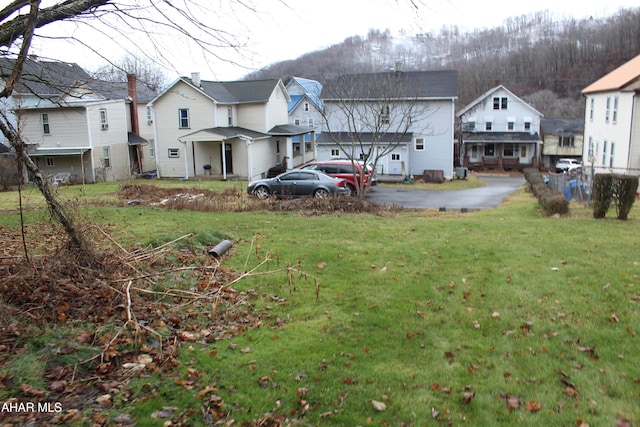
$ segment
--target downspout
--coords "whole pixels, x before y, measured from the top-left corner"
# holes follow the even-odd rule
[[[153,105],[150,106],[153,124],[154,144],[155,159],[156,171],[156,177],[161,178],[159,154],[159,150],[158,135],[157,126],[156,113],[155,109]]]
[[[85,113],[87,124],[87,130],[89,146],[91,151],[91,172],[92,182],[94,183],[96,182],[95,171],[95,156],[92,135],[91,128],[90,111],[89,106],[85,106]]]
[[[222,166],[222,170],[223,180],[227,179],[226,171],[227,167],[226,165],[225,148],[225,144],[226,146],[225,140],[222,140],[221,145],[221,152]]]
[[[253,175],[253,168],[252,151],[253,139],[249,138],[245,139],[246,144],[247,158],[247,180],[251,182]]]
[[[187,141],[183,141],[179,139],[178,138],[178,142],[182,144],[184,144],[184,153],[185,161],[184,159],[185,165],[184,163],[185,169],[185,175],[184,179],[187,180],[189,179],[188,166],[188,158],[187,145]]]

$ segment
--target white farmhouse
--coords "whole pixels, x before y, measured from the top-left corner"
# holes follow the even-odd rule
[[[586,102],[584,126],[584,138],[585,142],[582,157],[584,165],[588,166],[593,164],[596,172],[628,173],[636,175],[640,174],[640,101],[638,96],[640,92],[640,54],[582,90]]]
[[[509,170],[514,169],[521,170],[527,167],[538,167],[541,153],[541,143],[540,130],[542,114],[502,85],[499,85],[491,89],[463,108],[457,114],[461,127],[460,137],[461,143],[461,156],[465,167],[478,170],[489,169]]]

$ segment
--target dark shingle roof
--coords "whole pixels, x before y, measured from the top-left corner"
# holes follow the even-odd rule
[[[570,134],[583,133],[584,119],[554,118],[543,118],[541,121],[541,129],[544,133],[556,135]]]
[[[269,79],[265,80],[237,81],[226,82],[208,81],[201,81],[201,90],[206,94],[217,101],[223,103],[238,103],[261,102],[267,102],[279,82],[279,79]],[[193,84],[192,79],[185,79]]]
[[[392,132],[380,134],[369,132],[362,132],[355,134],[351,132],[322,132],[317,138],[316,142],[321,143],[330,143],[335,144],[335,140],[342,142],[352,142],[358,140],[355,142],[372,142],[375,136],[380,142],[385,143],[408,143],[412,141],[413,133],[409,132],[403,133],[392,133]]]
[[[22,75],[15,91],[18,94],[60,95],[78,82],[87,82],[91,80],[89,74],[76,64],[70,63],[47,61],[38,61],[31,59],[27,59],[24,64]],[[15,59],[3,57],[0,60],[0,77],[4,82],[8,79],[12,72],[15,64]]]
[[[323,101],[338,99],[354,99],[369,100],[373,99],[392,98],[400,99],[405,98],[429,98],[433,99],[452,98],[457,98],[457,87],[458,75],[456,70],[439,70],[433,71],[389,72],[342,75],[328,81],[324,85],[321,95]]]
[[[540,136],[536,133],[532,134],[528,132],[466,132],[462,134],[464,143],[486,143],[484,142],[493,143],[525,143],[540,142]]]
[[[99,94],[108,99],[126,99],[128,95],[128,82],[108,82],[94,79],[83,69],[78,64],[27,59],[24,65],[22,75],[14,93],[25,95],[36,95],[44,97],[61,97],[68,93],[70,89],[86,85],[94,92]],[[15,59],[3,57],[0,61],[0,79],[5,82],[12,73]],[[148,102],[155,97],[156,93],[145,85],[139,82],[136,86],[138,101],[144,103]]]

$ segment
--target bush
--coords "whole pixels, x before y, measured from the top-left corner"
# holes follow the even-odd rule
[[[597,174],[594,178],[592,194],[593,212],[593,217],[597,219],[604,218],[611,205],[613,194],[612,188],[613,186],[613,174]]]
[[[564,195],[559,192],[551,190],[548,185],[544,182],[544,178],[540,172],[536,169],[528,168],[522,171],[531,191],[537,198],[539,203],[543,209],[545,215],[549,216],[558,214],[563,215],[569,213],[569,201],[565,199]]]
[[[560,192],[549,190],[540,195],[539,201],[546,215],[550,216],[556,214],[563,215],[569,213],[569,202]]]
[[[638,186],[638,176],[619,175],[615,175],[613,180],[612,191],[617,213],[617,218],[621,220],[625,220],[628,218],[628,214],[634,202]]]
[[[5,191],[11,190],[15,186],[19,185],[19,175],[16,163],[15,157],[11,156],[0,155],[0,190]]]

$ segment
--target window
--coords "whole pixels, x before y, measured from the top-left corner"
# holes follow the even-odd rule
[[[179,158],[179,149],[177,148],[169,148],[168,151],[168,157],[171,158]]]
[[[610,147],[609,168],[613,168],[614,160],[614,146],[615,146],[614,142],[611,142]]]
[[[227,109],[228,126],[233,126],[233,111],[232,107],[228,106]]]
[[[503,147],[503,156],[506,157],[514,157],[515,154],[514,145],[510,144],[505,144]]]
[[[380,119],[382,124],[389,124],[390,122],[390,110],[389,106],[384,106],[386,107],[383,107],[381,112],[380,115]]]
[[[495,144],[486,144],[484,147],[484,156],[488,156],[491,157],[495,156]]]
[[[391,156],[391,161],[400,161],[401,158],[399,153],[392,153]]]
[[[331,149],[331,156],[334,157],[340,157],[340,150],[338,149]]]
[[[531,129],[531,122],[529,121],[525,121],[524,124],[524,130],[526,131],[530,131]]]
[[[103,152],[104,166],[105,168],[109,168],[111,167],[110,154],[110,147],[103,147]]]
[[[606,160],[607,156],[606,151],[607,153],[607,141],[604,141],[603,147],[602,158],[602,164],[605,165],[606,165]]]
[[[150,158],[154,158],[155,156],[155,144],[154,139],[149,139],[149,156]]]
[[[574,147],[575,145],[575,136],[559,136],[558,139],[558,145],[561,147]]]
[[[416,138],[415,143],[415,150],[418,151],[424,151],[425,147],[424,139],[422,138]]]
[[[610,112],[610,108],[611,98],[609,97],[607,97],[606,102],[605,119],[605,123],[609,123]]]
[[[300,124],[300,119],[296,118],[294,120],[294,124],[297,126],[301,125]]]
[[[491,121],[487,121],[485,124],[485,130],[487,131],[491,131],[492,129],[492,123]]]
[[[43,134],[48,135],[50,135],[50,127],[48,113],[42,113],[41,118],[42,122]]]
[[[46,165],[47,167],[51,167],[55,166],[54,157],[46,157]]]
[[[148,126],[149,125],[153,123],[152,117],[152,114],[151,107],[147,106],[146,109],[146,114]]]
[[[617,122],[618,104],[619,100],[618,96],[615,96],[614,98],[613,107],[613,111],[612,120],[613,124],[616,124]]]
[[[493,100],[493,109],[496,110],[506,110],[508,106],[508,101],[507,97],[494,97]]]
[[[590,101],[589,117],[590,121],[593,121],[594,117],[594,98],[591,98]]]
[[[510,120],[507,124],[507,128],[509,131],[513,131],[515,126],[515,122]]]
[[[306,102],[304,104],[304,111],[307,112],[309,111],[309,104],[310,103]]]
[[[522,158],[526,158],[527,156],[527,146],[525,145],[520,145],[520,157]]]
[[[314,127],[314,120],[313,118],[309,118],[308,121],[308,126],[310,127]]]
[[[107,130],[108,128],[107,110],[103,108],[99,109],[99,110],[101,126],[101,130]]]
[[[293,143],[293,149],[294,153],[299,153],[301,149],[300,143],[299,142],[297,143]]]
[[[476,127],[476,123],[475,120],[468,122],[468,130],[470,131],[474,131]]]
[[[190,128],[189,115],[189,109],[179,109],[179,128],[183,129],[186,128]]]

